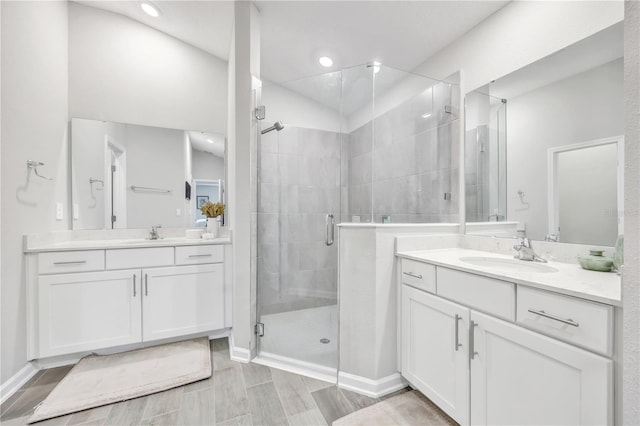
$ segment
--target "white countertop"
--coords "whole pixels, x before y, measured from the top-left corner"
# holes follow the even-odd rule
[[[29,246],[24,249],[25,253],[85,250],[112,249],[144,248],[151,247],[184,246],[203,245],[230,244],[232,240],[228,237],[224,237],[212,239],[188,239],[184,237],[168,237],[155,240],[150,240],[142,238],[118,239],[82,240],[72,240],[48,243]]]
[[[621,306],[621,278],[618,274],[584,270],[577,264],[564,263],[551,261],[545,264],[554,268],[559,271],[545,273],[515,270],[511,271],[497,271],[489,267],[473,265],[462,261],[460,257],[488,257],[500,259],[514,259],[511,256],[484,251],[456,248],[397,252],[398,257],[410,259],[497,279],[538,288],[616,306]]]

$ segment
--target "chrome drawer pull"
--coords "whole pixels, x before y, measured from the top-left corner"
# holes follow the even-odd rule
[[[528,309],[528,312],[553,320],[569,325],[576,327],[579,327],[579,323],[571,319],[566,319],[547,313],[543,310],[538,310]]]
[[[67,265],[80,264],[84,264],[88,262],[86,260],[82,260],[80,261],[61,261],[53,262],[54,265]]]
[[[403,272],[403,274],[413,277],[413,278],[422,279],[423,277],[422,275],[418,275],[411,272]]]
[[[462,317],[456,314],[455,317],[455,334],[454,345],[455,351],[458,351],[459,349],[462,345],[459,341],[459,322],[462,318]]]
[[[206,257],[210,257],[213,255],[211,254],[198,254],[194,255],[190,255],[187,257],[191,258]]]
[[[135,299],[136,295],[136,274],[134,274],[133,277],[133,296]]]
[[[145,274],[145,296],[148,296],[148,274]]]
[[[476,355],[479,355],[477,351],[475,349],[475,333],[474,331],[478,324],[472,320],[470,321],[469,334],[469,355],[471,360],[474,360]]]

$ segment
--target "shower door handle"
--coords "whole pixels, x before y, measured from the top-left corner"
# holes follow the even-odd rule
[[[325,243],[328,247],[329,246],[333,245],[334,241],[334,227],[335,229],[334,215],[332,214],[327,214],[326,217],[326,238]]]

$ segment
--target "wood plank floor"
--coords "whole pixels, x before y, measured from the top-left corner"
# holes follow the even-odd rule
[[[338,418],[380,401],[352,392],[339,389],[332,384],[255,364],[242,364],[230,360],[227,338],[211,341],[213,368],[214,372],[211,378],[166,391],[37,423],[37,425],[234,425],[242,426],[285,425],[329,425]],[[40,371],[15,394],[0,407],[0,424],[5,425],[25,425],[35,408],[70,370],[70,366]]]

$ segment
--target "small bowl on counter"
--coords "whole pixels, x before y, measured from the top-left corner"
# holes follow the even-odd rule
[[[603,256],[604,251],[597,249],[590,249],[590,255],[578,256],[578,260],[582,268],[588,270],[604,272],[611,272],[613,265],[613,259]]]

